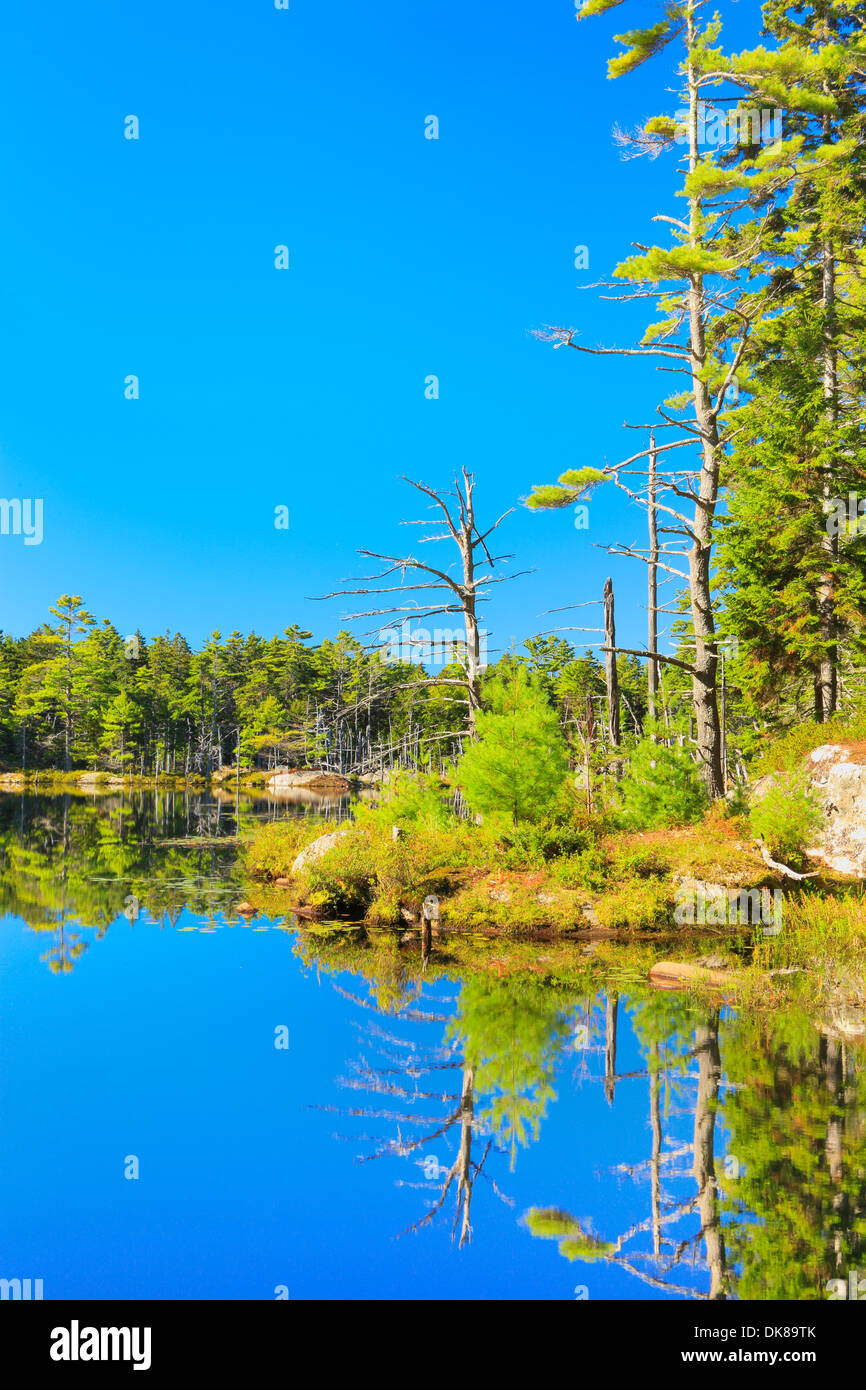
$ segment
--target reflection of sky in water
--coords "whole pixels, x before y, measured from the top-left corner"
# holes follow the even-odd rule
[[[4,1273],[44,1277],[47,1297],[272,1297],[275,1285],[286,1283],[293,1297],[573,1297],[574,1285],[587,1284],[590,1297],[654,1296],[620,1268],[565,1262],[553,1241],[535,1240],[518,1220],[532,1205],[564,1207],[608,1239],[649,1215],[649,1186],[610,1172],[617,1163],[646,1160],[651,1150],[647,1079],[621,1080],[611,1109],[599,1078],[604,1054],[576,1052],[567,1038],[539,1141],[519,1151],[513,1174],[506,1153],[490,1153],[472,1198],[473,1243],[460,1252],[451,1243],[452,1197],[435,1226],[394,1239],[422,1216],[433,1191],[396,1183],[425,1183],[418,1155],[354,1162],[377,1145],[333,1134],[393,1136],[395,1123],[345,1117],[310,1107],[382,1106],[382,1100],[338,1085],[352,1059],[373,1054],[353,1024],[375,1023],[422,1046],[438,1047],[443,1025],[396,1020],[364,1011],[291,955],[287,933],[234,926],[202,935],[186,912],[173,929],[119,920],[68,976],[56,978],[38,961],[42,942],[12,917],[2,923],[2,1051],[0,1163],[9,1200],[1,1220]],[[619,1073],[645,1069],[620,1004]],[[458,993],[455,981],[440,981],[424,990],[424,1009]],[[443,1166],[454,1161],[454,1136],[423,1149]],[[123,1159],[134,1152],[140,1159],[140,1181],[123,1179]],[[347,973],[334,982],[366,999],[367,985]],[[289,1051],[274,1049],[274,1028],[289,1027]],[[447,1072],[433,1087],[459,1091],[459,1073]],[[671,1119],[673,1133],[688,1133],[687,1116]],[[688,1179],[668,1189],[688,1193]],[[514,1204],[506,1205],[483,1174]]]
[[[691,1151],[702,1054],[689,1055],[713,1012],[676,994],[639,999],[620,982],[614,1100],[610,1105],[607,998],[551,990],[531,969],[516,976],[486,951],[486,972],[425,979],[417,996],[418,941],[402,953],[403,1013],[378,1013],[369,981],[359,973],[328,974],[328,935],[308,935],[304,962],[299,934],[268,920],[225,915],[241,894],[227,856],[175,848],[148,855],[157,878],[143,876],[136,842],[120,844],[108,821],[71,806],[64,833],[42,805],[24,845],[5,821],[0,947],[0,1171],[7,1198],[0,1221],[0,1277],[42,1278],[49,1297],[271,1298],[285,1284],[293,1298],[571,1298],[584,1285],[590,1299],[670,1297],[637,1274],[705,1294],[710,1286]],[[714,1128],[711,1089],[703,1095],[721,1185],[758,1198],[776,1226],[746,1237],[756,1251],[748,1296],[811,1297],[863,1257],[866,1124],[858,1056],[817,1032],[811,1019],[789,1009],[785,1037],[769,1046],[744,1020],[722,1013],[719,1043],[738,1085],[722,1085]],[[474,1069],[472,1160],[480,1164],[492,1136],[488,1115],[512,1069],[518,1082],[548,1077],[552,1092],[540,1116],[538,1137],[511,1153],[501,1127],[472,1186],[470,1245],[452,1244],[456,1183],[435,1220],[415,1232],[461,1149],[460,1100],[468,1073],[447,1021],[459,1007],[467,1031],[494,1044]],[[669,1067],[658,1088],[659,1216],[685,1205],[683,1220],[662,1224],[668,1268],[653,1260],[650,1049],[656,1045]],[[579,1222],[547,1239],[533,1237],[524,1220],[529,1209],[554,1209]],[[56,974],[59,905],[66,938],[86,944],[66,973]],[[130,922],[121,909],[134,879],[142,911]],[[139,1157],[140,1181],[123,1178],[125,1158]],[[581,1257],[568,1261],[557,1248],[566,1234]],[[731,1119],[740,1125],[733,1154],[724,1151]],[[796,1225],[805,1230],[806,1259],[789,1235]],[[401,985],[385,980],[379,998],[399,998]],[[280,1024],[290,1032],[287,1052],[273,1046]],[[411,1077],[407,1057],[435,1064]],[[730,1259],[735,1248],[729,1216],[724,1217]],[[585,1259],[593,1240],[607,1258]]]

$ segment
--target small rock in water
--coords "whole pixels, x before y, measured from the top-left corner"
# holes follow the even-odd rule
[[[246,915],[256,915],[258,912],[258,908],[248,902],[244,902],[237,905],[236,910],[239,914]]]

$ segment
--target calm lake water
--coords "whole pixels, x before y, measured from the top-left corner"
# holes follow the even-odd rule
[[[426,953],[414,934],[300,926],[290,914],[241,919],[234,908],[248,894],[236,869],[235,802],[203,798],[7,796],[0,797],[0,1172],[6,1197],[0,1216],[0,1277],[42,1279],[45,1298],[426,1298],[495,1299],[822,1298],[866,1264],[866,1089],[863,1054],[794,1009],[775,1024],[693,1003],[680,994],[651,992],[625,970],[588,986],[579,974],[582,946],[572,945],[577,980],[564,977],[560,945],[435,939]],[[247,801],[238,806],[242,830],[258,819],[308,813],[314,803]]]

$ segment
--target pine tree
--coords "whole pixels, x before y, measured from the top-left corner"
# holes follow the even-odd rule
[[[741,677],[759,706],[799,714],[807,700],[820,722],[836,711],[840,695],[840,665],[862,656],[866,561],[862,543],[832,526],[836,500],[861,491],[866,477],[861,414],[866,365],[863,271],[866,182],[864,160],[863,5],[795,5],[774,0],[763,9],[766,30],[801,71],[801,86],[794,106],[782,92],[791,175],[755,204],[753,217],[735,235],[759,247],[758,265],[771,289],[773,310],[758,326],[744,355],[740,377],[747,398],[728,418],[736,442],[724,477],[731,496],[721,545],[726,627],[741,640]],[[778,57],[764,48],[737,58],[766,84]],[[749,151],[737,150],[729,162],[743,162]]]
[[[519,662],[509,662],[503,672],[492,676],[484,683],[484,708],[478,712],[477,741],[469,745],[458,765],[457,779],[470,807],[475,812],[494,817],[507,815],[515,826],[521,821],[538,819],[549,807],[562,785],[568,767],[567,752],[556,715],[545,697],[540,681],[532,677]]]

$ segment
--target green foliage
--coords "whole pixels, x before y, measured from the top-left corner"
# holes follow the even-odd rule
[[[739,1177],[724,1182],[724,1216],[729,1261],[738,1267],[737,1296],[743,1300],[826,1300],[829,1281],[862,1268],[866,1247],[866,1205],[863,1198],[866,1167],[866,1133],[858,1118],[866,1106],[866,1077],[860,1060],[838,1072],[834,1065],[836,1044],[830,1043],[802,1008],[778,1013],[770,1020],[746,1010],[733,1012],[722,1038],[723,1066],[734,1084],[725,1090],[724,1123],[730,1134],[729,1151],[739,1159]]]
[[[230,763],[247,773],[260,759],[266,767],[317,765],[338,750],[349,764],[363,740],[365,754],[379,742],[389,745],[410,735],[414,741],[454,727],[453,704],[446,687],[431,686],[421,665],[383,659],[383,652],[368,652],[346,632],[317,646],[306,645],[311,634],[293,625],[272,638],[214,631],[198,652],[179,634],[124,639],[108,620],[97,623],[77,595],[64,595],[50,611],[50,621],[21,639],[0,633],[0,764],[36,770],[85,768],[145,775],[211,776]],[[363,696],[367,728],[359,729],[357,703]],[[449,756],[448,738],[428,744]]]
[[[866,707],[858,710],[841,712],[828,721],[804,720],[782,734],[771,737],[755,761],[753,771],[757,775],[782,771],[792,772],[801,766],[805,757],[814,749],[826,744],[842,744],[866,741]]]
[[[625,829],[647,829],[688,824],[700,819],[707,807],[706,796],[693,762],[683,750],[655,744],[645,738],[637,744],[631,755],[628,769],[619,786],[621,805],[619,819]]]
[[[445,800],[445,790],[437,779],[423,774],[414,774],[403,771],[393,776],[373,803],[360,802],[356,809],[356,819],[359,825],[374,827],[379,831],[390,833],[393,826],[420,831],[441,829],[452,819]]]
[[[317,838],[333,829],[333,824],[323,817],[292,818],[260,826],[253,837],[243,848],[243,859],[247,871],[254,876],[271,879],[288,876],[294,861],[303,848]]]
[[[522,664],[513,661],[503,673],[495,675],[484,684],[485,708],[477,714],[477,740],[469,745],[459,763],[456,777],[470,807],[476,812],[496,818],[507,816],[516,825],[520,820],[538,820],[558,794],[567,771],[567,752],[555,712],[548,702],[538,679],[530,675]]]
[[[553,1208],[532,1208],[526,1213],[525,1222],[532,1235],[540,1238],[558,1240],[558,1252],[569,1260],[589,1261],[607,1258],[615,1253],[615,1246],[585,1230],[579,1222],[567,1212]]]
[[[577,853],[556,862],[554,866],[554,875],[565,887],[586,889],[590,892],[602,892],[606,890],[609,882],[610,868],[607,856],[602,848],[597,842],[593,842]]]
[[[730,818],[747,816],[749,809],[749,798],[748,785],[743,782],[737,782],[729,792],[726,798],[725,807],[725,814]]]
[[[461,991],[458,1012],[448,1032],[462,1039],[467,1061],[475,1067],[475,1089],[484,1099],[480,1117],[486,1129],[509,1151],[513,1170],[518,1147],[525,1146],[538,1137],[540,1123],[555,1093],[552,1085],[556,1057],[568,1034],[568,1017],[555,993],[535,977],[511,976],[499,981],[477,976],[465,982]]]
[[[567,470],[559,476],[557,484],[534,485],[531,493],[524,503],[531,510],[557,509],[570,505],[580,498],[589,494],[596,485],[605,481],[610,475],[606,472],[590,466],[586,466],[580,469]]]
[[[592,833],[588,823],[579,824],[572,820],[566,823],[556,823],[547,817],[540,821],[519,823],[516,827],[503,830],[497,838],[498,845],[495,857],[496,864],[508,869],[520,869],[537,867],[585,849]]]
[[[603,926],[613,929],[628,930],[649,930],[672,922],[674,905],[673,891],[669,883],[663,883],[656,879],[635,878],[607,889],[595,908]]]
[[[616,42],[626,45],[626,50],[608,62],[608,78],[615,78],[629,73],[664,49],[676,32],[669,18],[644,30],[634,30],[614,36]]]
[[[773,857],[789,864],[802,862],[803,852],[815,838],[823,819],[821,808],[811,787],[805,769],[793,772],[778,774],[774,783],[750,809],[750,823],[754,834],[765,841]]]

